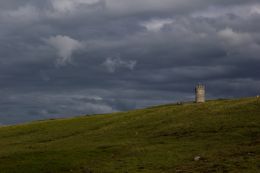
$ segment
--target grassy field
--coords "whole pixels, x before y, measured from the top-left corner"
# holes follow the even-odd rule
[[[41,121],[23,125],[4,127],[0,127],[0,173],[65,173],[69,172],[76,173],[157,173],[197,173],[226,172],[241,173],[245,172],[252,173],[260,173],[260,100],[253,98],[246,99],[210,101],[204,104],[197,104],[189,103],[181,105],[167,105],[122,113],[92,116],[85,116],[68,119]],[[200,157],[197,161],[193,160],[196,156]]]

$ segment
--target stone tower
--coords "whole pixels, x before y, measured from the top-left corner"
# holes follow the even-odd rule
[[[198,84],[195,89],[195,102],[198,103],[204,103],[205,101],[205,86],[201,84]]]

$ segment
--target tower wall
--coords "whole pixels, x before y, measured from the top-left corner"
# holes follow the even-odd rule
[[[195,91],[195,99],[196,103],[204,103],[205,101],[205,86],[200,84],[196,86]]]

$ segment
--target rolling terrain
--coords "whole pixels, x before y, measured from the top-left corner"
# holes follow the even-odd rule
[[[21,125],[0,127],[0,173],[175,173],[209,173],[213,172],[252,173],[260,172],[260,99],[254,98],[231,100],[213,100],[203,104],[187,103],[180,105],[175,104],[158,106],[145,109],[126,112],[92,116],[83,116],[67,119],[40,121]]]

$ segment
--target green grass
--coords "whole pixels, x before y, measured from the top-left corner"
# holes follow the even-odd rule
[[[176,172],[191,173],[230,172],[239,173],[243,172],[254,173],[260,172],[260,100],[253,98],[246,99],[210,101],[204,104],[197,104],[189,103],[182,105],[166,105],[122,113],[92,116],[85,116],[68,119],[41,121],[23,125],[0,127],[0,173],[91,173],[171,173]],[[201,156],[200,161],[194,161],[195,156]]]

